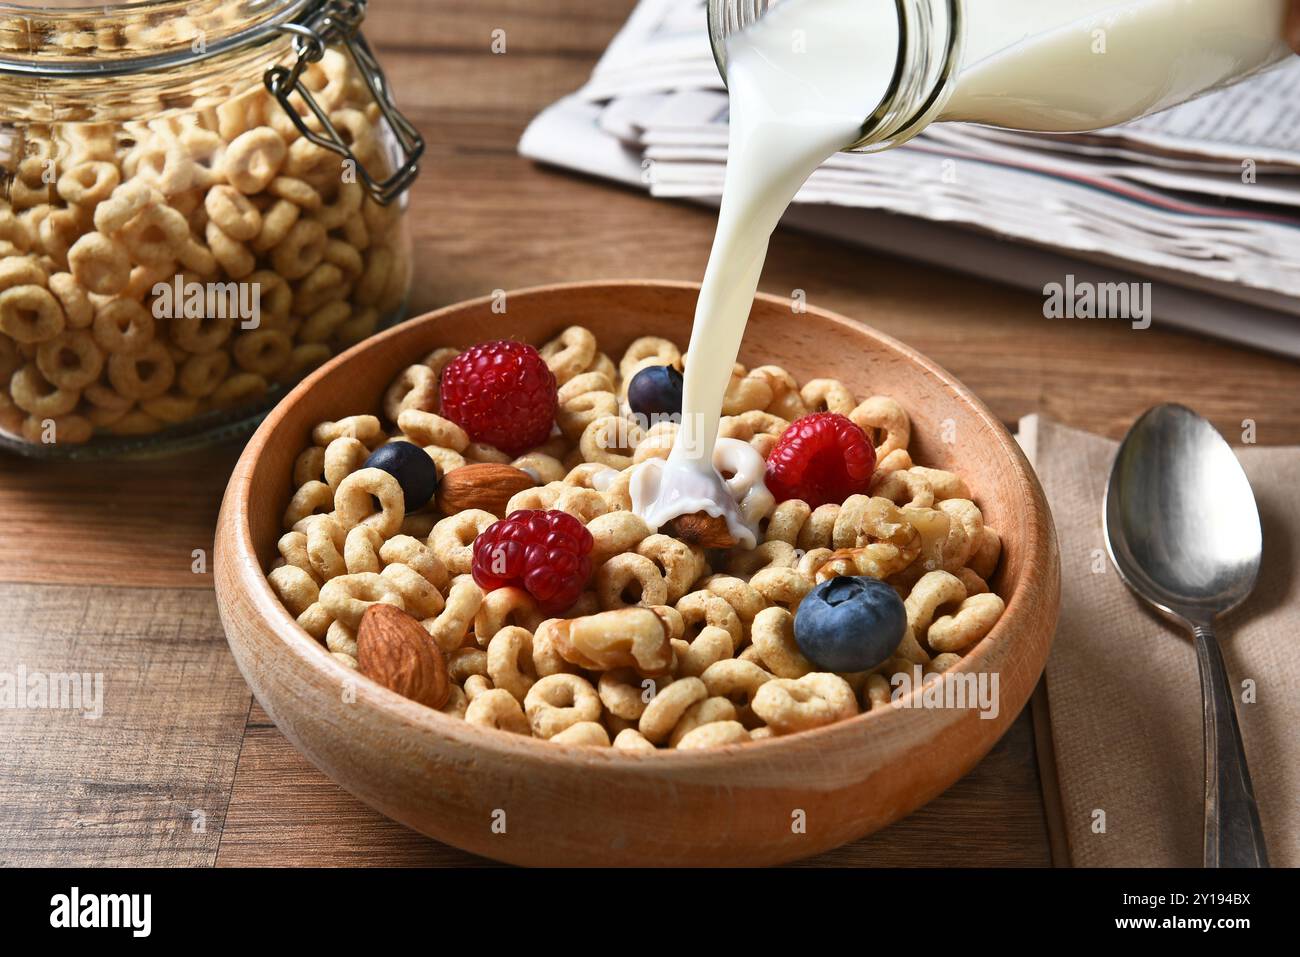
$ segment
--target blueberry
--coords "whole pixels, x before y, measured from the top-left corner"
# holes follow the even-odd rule
[[[904,603],[892,587],[875,578],[840,576],[818,584],[800,603],[795,620],[795,639],[802,653],[819,668],[832,672],[849,673],[872,669],[889,658],[901,642],[908,624]]]
[[[681,372],[671,366],[654,365],[643,368],[632,378],[627,391],[627,401],[633,412],[640,416],[653,417],[675,416],[679,422],[682,409],[683,393],[683,377]]]
[[[382,446],[369,456],[362,467],[382,469],[395,477],[402,488],[406,513],[411,513],[422,507],[432,499],[439,485],[439,477],[437,468],[431,457],[418,446],[406,441],[393,441]]]

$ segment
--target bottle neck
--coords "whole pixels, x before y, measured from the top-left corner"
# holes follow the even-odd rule
[[[860,0],[863,4],[891,5],[897,18],[899,45],[892,79],[875,112],[864,118],[860,137],[845,150],[874,152],[900,145],[924,129],[941,111],[955,81],[961,57],[963,34],[963,0]],[[750,26],[783,0],[708,0],[709,33],[715,60],[725,82],[727,74],[727,39]],[[796,0],[810,4],[817,0]]]

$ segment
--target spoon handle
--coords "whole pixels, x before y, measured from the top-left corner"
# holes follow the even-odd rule
[[[1216,635],[1211,627],[1197,624],[1193,629],[1203,696],[1205,772],[1205,822],[1204,867],[1268,867],[1267,853],[1229,682]]]

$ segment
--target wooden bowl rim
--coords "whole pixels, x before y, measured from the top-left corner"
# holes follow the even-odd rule
[[[476,725],[409,700],[341,663],[299,625],[272,590],[258,560],[248,519],[252,479],[257,461],[289,409],[335,368],[352,362],[384,341],[407,334],[419,324],[434,323],[456,312],[491,304],[497,297],[493,294],[453,303],[405,321],[359,343],[327,361],[299,382],[272,410],[247,443],[236,464],[223,499],[219,524],[233,521],[234,564],[254,606],[285,648],[306,667],[323,668],[340,681],[361,679],[376,707],[395,719],[500,755],[571,763],[576,767],[614,761],[628,769],[657,767],[668,761],[677,769],[711,768],[723,761],[757,754],[768,760],[780,750],[845,733],[847,729],[907,720],[905,706],[862,712],[849,719],[793,734],[699,750],[656,749],[653,754],[631,750],[560,744]],[[978,397],[946,370],[912,347],[867,325],[819,307],[804,306],[804,314],[838,326],[921,367],[971,408],[989,429],[1020,478],[1037,487],[1038,481],[1014,438]],[[1023,577],[993,630],[945,674],[977,671],[1004,635],[1011,635],[1032,610],[1025,602],[1030,582]],[[669,289],[699,293],[697,282],[633,279],[544,284],[506,292],[508,299],[595,289],[614,291],[631,287]],[[1026,521],[1024,575],[1032,575],[1038,559],[1051,554],[1052,524],[1044,502],[1044,521]],[[754,299],[789,309],[790,299],[760,292]]]

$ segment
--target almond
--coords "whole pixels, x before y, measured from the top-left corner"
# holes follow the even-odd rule
[[[665,525],[667,533],[688,544],[707,549],[731,548],[738,542],[730,533],[726,520],[722,517],[713,517],[702,511],[676,518]]]
[[[537,485],[532,476],[516,467],[497,463],[477,463],[459,467],[448,472],[443,476],[436,498],[437,507],[443,514],[448,515],[470,509],[481,509],[503,518],[508,501],[518,492]]]
[[[378,603],[368,608],[363,615],[357,633],[357,659],[359,671],[376,682],[403,696],[435,709],[443,707],[451,694],[446,661],[443,653],[416,619],[393,605]]]

